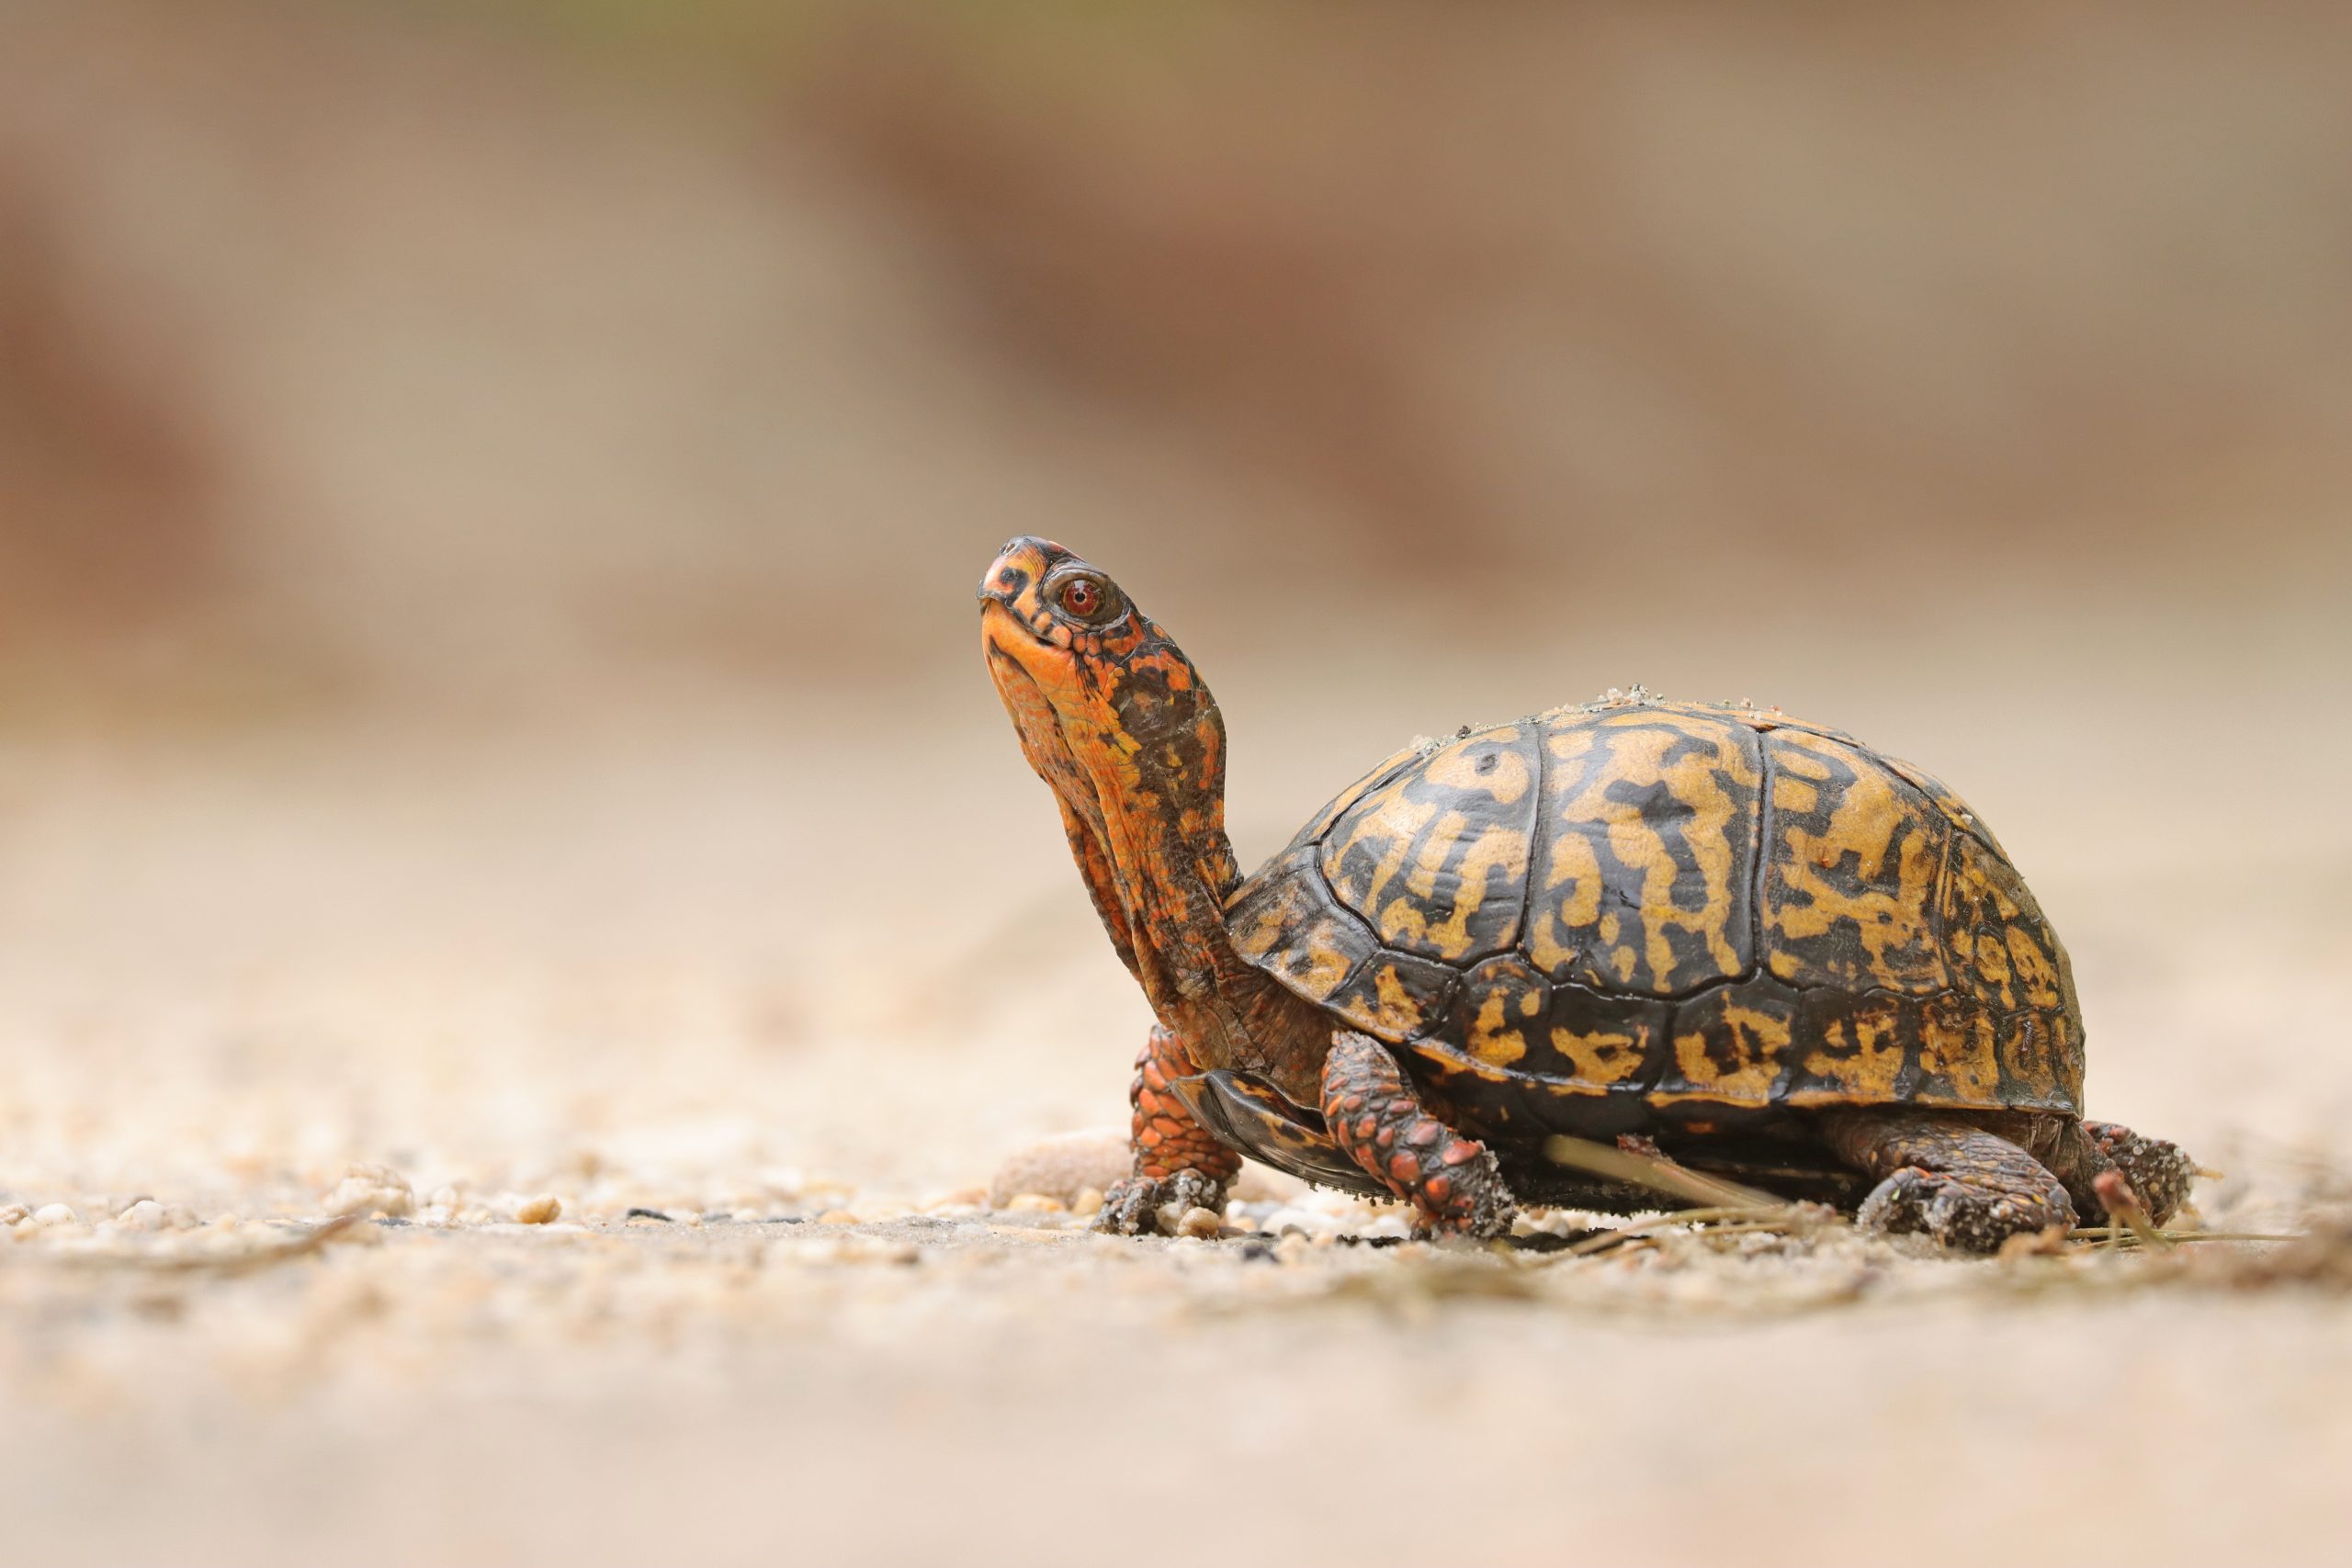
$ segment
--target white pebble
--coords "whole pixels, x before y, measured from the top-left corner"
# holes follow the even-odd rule
[[[127,1230],[151,1232],[165,1229],[169,1222],[164,1207],[152,1199],[142,1199],[127,1207],[116,1219],[116,1224]]]
[[[1267,1216],[1260,1224],[1260,1228],[1278,1236],[1295,1235],[1309,1237],[1336,1231],[1338,1223],[1329,1215],[1295,1208],[1283,1208]]]
[[[354,1164],[337,1188],[324,1199],[329,1214],[367,1217],[375,1213],[401,1218],[412,1213],[415,1206],[413,1190],[404,1177],[387,1167]]]
[[[28,1219],[30,1212],[24,1204],[12,1203],[0,1207],[0,1225],[13,1226]]]
[[[80,1224],[80,1217],[73,1208],[61,1202],[45,1205],[33,1212],[30,1218],[34,1225],[53,1226]]]
[[[1216,1212],[1204,1207],[1193,1207],[1185,1212],[1179,1220],[1175,1228],[1178,1235],[1203,1239],[1213,1238],[1220,1235],[1223,1227],[1222,1219]]]

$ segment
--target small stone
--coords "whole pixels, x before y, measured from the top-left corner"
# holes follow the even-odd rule
[[[542,1225],[556,1220],[563,1213],[560,1200],[552,1195],[539,1193],[524,1199],[514,1206],[514,1218],[517,1223],[527,1225]]]
[[[924,1212],[984,1208],[989,1201],[986,1188],[969,1187],[945,1192],[933,1194],[922,1201],[919,1207]]]
[[[1105,1201],[1105,1194],[1102,1190],[1088,1188],[1080,1192],[1069,1206],[1073,1214],[1080,1216],[1091,1216],[1100,1212]]]
[[[1060,1199],[1047,1194],[1034,1192],[1023,1192],[1013,1196],[1001,1206],[1008,1212],[1022,1213],[1065,1213],[1069,1206]]]
[[[1202,1207],[1192,1207],[1180,1217],[1175,1228],[1175,1234],[1181,1236],[1206,1239],[1216,1238],[1223,1232],[1223,1219],[1214,1211]]]
[[[727,1216],[732,1224],[757,1224],[763,1216],[759,1209],[748,1205],[736,1208]]]
[[[837,1209],[827,1212],[820,1216],[818,1223],[824,1225],[842,1226],[856,1225],[862,1222],[860,1216],[852,1211]]]
[[[1084,1190],[1106,1190],[1128,1174],[1132,1157],[1125,1130],[1095,1129],[1046,1138],[1008,1156],[990,1180],[987,1198],[991,1207],[1005,1208],[1015,1195],[1028,1193],[1050,1195],[1068,1208]]]
[[[80,1217],[73,1208],[60,1201],[42,1206],[32,1213],[30,1219],[32,1224],[42,1226],[56,1226],[80,1224]]]
[[[12,1203],[0,1207],[0,1225],[14,1226],[29,1218],[30,1211],[22,1203]]]
[[[387,1167],[354,1164],[337,1188],[323,1200],[328,1213],[336,1216],[381,1214],[402,1218],[412,1213],[415,1206],[413,1192],[404,1177]]]
[[[152,1199],[141,1199],[130,1205],[118,1215],[115,1223],[126,1230],[146,1232],[159,1231],[167,1227],[169,1221],[164,1206]]]
[[[1274,1245],[1273,1252],[1276,1261],[1283,1263],[1295,1263],[1308,1252],[1313,1245],[1304,1233],[1293,1231],[1283,1235]]]

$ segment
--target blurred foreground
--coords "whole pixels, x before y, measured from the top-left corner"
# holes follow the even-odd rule
[[[2188,1280],[2132,1257],[1954,1265],[1853,1242],[1493,1263],[1338,1245],[1253,1261],[1247,1242],[1094,1243],[1052,1213],[975,1211],[967,1190],[1039,1134],[1114,1123],[1145,1022],[978,668],[970,586],[1004,536],[1053,534],[1118,574],[1216,682],[1233,734],[1233,828],[1246,863],[1402,739],[1624,686],[1778,703],[1930,766],[1994,822],[2074,951],[2091,1032],[2090,1101],[2231,1170],[2203,1199],[2212,1224],[2292,1228],[2340,1212],[2352,1149],[2352,27],[2337,6],[1994,6],[1947,18],[1717,8],[1333,9],[732,8],[0,3],[0,1205],[74,1210],[0,1238],[0,1506],[10,1564],[1098,1562],[1182,1529],[1187,1552],[1300,1562],[1442,1551],[1487,1561],[1921,1560],[2323,1561],[2352,1450],[2351,1304],[2324,1280],[2258,1281],[2262,1247],[2205,1243]],[[215,1267],[321,1220],[354,1164],[400,1172],[419,1222],[238,1274]],[[511,1223],[537,1196],[560,1201],[556,1230]]]

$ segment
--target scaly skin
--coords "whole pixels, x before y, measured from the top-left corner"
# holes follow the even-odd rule
[[[1825,1139],[1842,1159],[1882,1179],[1863,1203],[1859,1216],[1863,1225],[1891,1233],[1927,1232],[1942,1245],[1980,1252],[1996,1251],[2009,1235],[2073,1227],[2077,1215],[2064,1183],[2025,1149],[1963,1115],[1896,1107],[1835,1111],[1823,1113],[1819,1124]]]
[[[1544,1126],[1566,1101],[1633,1094],[1670,1121],[1672,1105],[1816,1115],[1831,1147],[1878,1182],[1864,1213],[1876,1224],[1987,1249],[2009,1235],[2096,1218],[2100,1179],[2114,1171],[2161,1221],[2183,1201],[2194,1168],[2174,1146],[2079,1119],[2083,1031],[2065,953],[2016,869],[1973,813],[1936,779],[1835,731],[1769,709],[1615,697],[1400,751],[1337,799],[1264,871],[1244,883],[1225,829],[1225,730],[1214,699],[1184,652],[1102,572],[1050,540],[1009,540],[978,585],[983,655],[1026,757],[1055,795],[1073,858],[1109,936],[1172,1043],[1150,1052],[1136,1092],[1138,1166],[1104,1212],[1103,1229],[1149,1230],[1166,1204],[1216,1206],[1233,1159],[1166,1092],[1170,1080],[1191,1071],[1240,1075],[1302,1106],[1321,1100],[1341,1151],[1441,1228],[1488,1235],[1508,1223],[1510,1202],[1493,1154],[1444,1124],[1486,1131],[1514,1159],[1532,1155],[1504,1129]],[[1606,839],[1611,851],[1597,882],[1568,858]],[[1261,1143],[1227,1125],[1244,1150],[1283,1166],[1283,1137]],[[1463,897],[1498,877],[1509,896]]]
[[[1199,1123],[1169,1088],[1169,1079],[1194,1075],[1199,1069],[1175,1032],[1155,1026],[1139,1055],[1131,1087],[1133,1174],[1112,1188],[1093,1228],[1113,1235],[1148,1235],[1161,1228],[1158,1214],[1164,1206],[1181,1212],[1194,1207],[1223,1213],[1227,1186],[1239,1171],[1240,1158]]]
[[[1414,1208],[1424,1224],[1435,1232],[1487,1239],[1509,1231],[1516,1209],[1495,1156],[1484,1145],[1456,1134],[1423,1109],[1418,1095],[1386,1048],[1364,1034],[1340,1031],[1325,1060],[1321,1109],[1334,1138],[1352,1160]]]
[[[2196,1173],[2195,1164],[2177,1145],[2140,1134],[2120,1123],[2087,1120],[2062,1126],[2048,1150],[2034,1150],[2065,1181],[2083,1224],[2099,1224],[2108,1219],[2095,1186],[2099,1176],[2111,1168],[2121,1173],[2155,1224],[2165,1224],[2186,1201]]]

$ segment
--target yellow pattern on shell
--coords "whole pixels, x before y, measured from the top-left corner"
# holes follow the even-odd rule
[[[1619,1104],[1627,1093],[1703,1118],[1708,1109],[1886,1102],[2069,1111],[2080,1105],[2081,1026],[2064,953],[2024,885],[1972,810],[1929,776],[1832,730],[1765,710],[1634,702],[1555,712],[1389,759],[1328,807],[1284,857],[1292,887],[1232,905],[1236,939],[1249,959],[1356,1026],[1455,1064],[1477,1095],[1527,1093]]]

